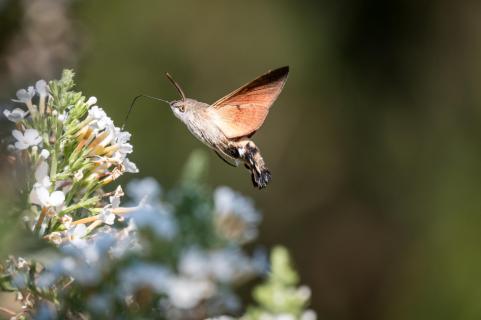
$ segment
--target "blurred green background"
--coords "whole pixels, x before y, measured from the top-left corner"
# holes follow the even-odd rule
[[[247,171],[228,167],[212,153],[208,182],[214,186],[227,185],[253,197],[264,215],[259,242],[267,246],[283,243],[292,251],[303,281],[313,289],[313,307],[322,319],[475,319],[481,318],[481,29],[481,1],[350,0],[298,1],[147,1],[76,1],[36,0],[47,4],[47,9],[35,7],[35,1],[4,1],[0,1],[0,91],[3,102],[12,97],[15,89],[38,78],[58,77],[62,67],[74,67],[78,75],[78,86],[85,94],[98,96],[100,106],[120,125],[134,95],[144,93],[168,99],[178,99],[175,91],[162,75],[167,71],[173,74],[188,96],[209,103],[266,71],[287,64],[292,67],[287,85],[255,139],[274,176],[266,191],[253,190]],[[135,150],[131,159],[137,163],[143,176],[156,176],[167,189],[174,185],[191,150],[203,147],[172,114],[167,106],[144,100],[137,106],[127,125]],[[42,23],[44,29],[34,26],[29,19]]]

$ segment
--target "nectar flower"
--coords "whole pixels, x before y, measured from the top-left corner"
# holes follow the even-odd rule
[[[16,108],[11,111],[9,110],[4,110],[3,113],[7,119],[15,123],[16,123],[24,119],[28,112],[23,110],[19,108]]]
[[[12,131],[12,135],[16,138],[17,142],[15,142],[15,147],[19,150],[24,150],[32,146],[38,145],[42,140],[37,130],[33,129],[26,129],[24,133],[18,130],[14,130]]]

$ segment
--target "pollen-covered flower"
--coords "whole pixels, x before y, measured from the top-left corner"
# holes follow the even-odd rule
[[[16,123],[24,119],[28,113],[28,112],[25,111],[19,108],[16,108],[11,111],[6,109],[6,110],[3,111],[3,113],[7,119],[15,123]]]
[[[24,133],[16,129],[12,131],[12,134],[15,138],[17,140],[14,145],[19,150],[24,150],[30,148],[28,147],[39,145],[42,140],[37,130],[28,128],[30,129],[26,129]]]

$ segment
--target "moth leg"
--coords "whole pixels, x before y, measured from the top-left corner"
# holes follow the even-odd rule
[[[235,167],[239,166],[238,165],[237,159],[235,163],[236,164],[233,164],[225,159],[222,155],[215,150],[214,149],[215,154],[223,161],[229,165],[230,166]]]

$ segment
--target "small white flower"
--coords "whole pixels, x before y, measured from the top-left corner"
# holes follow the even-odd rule
[[[209,276],[211,267],[209,261],[208,254],[196,248],[192,248],[182,253],[179,264],[179,271],[183,274],[192,278],[199,279],[206,278]]]
[[[113,195],[109,197],[110,203],[103,208],[99,216],[99,219],[106,224],[111,225],[115,222],[116,216],[113,212],[113,209],[117,209],[120,205],[120,200],[124,193],[121,187],[122,186],[118,186]]]
[[[93,120],[91,124],[91,126],[95,129],[99,130],[103,130],[109,127],[113,127],[113,122],[110,117],[108,117],[104,110],[101,108],[97,106],[93,106],[88,110],[88,114],[89,118]]]
[[[17,99],[14,99],[11,101],[24,103],[26,104],[30,104],[32,103],[32,99],[35,95],[35,90],[33,86],[30,86],[26,89],[21,89],[16,92]]]
[[[131,173],[138,173],[139,171],[139,170],[135,163],[131,161],[127,158],[125,158],[123,162],[124,168],[125,166],[125,171]]]
[[[86,102],[86,103],[89,107],[97,103],[97,98],[93,96],[91,96]]]
[[[6,109],[6,110],[3,111],[3,113],[7,119],[11,121],[16,123],[24,119],[28,112],[23,110],[19,108],[16,108],[11,111]]]
[[[161,187],[155,179],[151,177],[140,179],[135,179],[130,182],[127,186],[127,194],[134,199],[135,202],[140,202],[143,198],[148,198],[148,200],[152,201],[159,197],[161,193]]]
[[[298,288],[296,292],[296,295],[298,295],[299,299],[308,301],[307,300],[311,298],[311,292],[310,288],[304,285]]]
[[[260,222],[261,218],[259,212],[255,209],[251,200],[247,198],[227,187],[218,187],[214,193],[214,198],[216,221],[218,230],[222,235],[228,239],[240,241],[242,243],[250,241],[256,238],[257,234],[257,226]]]
[[[39,205],[43,206],[43,200],[40,199],[40,193],[43,197],[46,191],[48,193],[47,189],[51,186],[51,182],[48,174],[49,168],[48,164],[43,160],[37,167],[35,171],[35,178],[36,182],[33,187],[32,191],[30,192],[29,199],[30,203]],[[41,191],[38,189],[44,189]]]
[[[161,206],[156,208],[149,207],[141,208],[127,215],[132,218],[135,224],[138,228],[145,229],[149,229],[153,231],[158,237],[166,239],[172,239],[177,233],[178,228],[175,219],[173,219],[171,213]]]
[[[113,195],[109,197],[111,208],[118,208],[120,204],[120,200],[124,193],[121,186],[119,185],[116,189]]]
[[[73,243],[82,241],[83,244],[82,238],[86,236],[87,234],[87,227],[84,225],[86,224],[78,224],[71,228],[67,231],[67,236],[70,241],[73,242]]]
[[[211,273],[214,278],[221,282],[228,283],[233,283],[241,279],[247,278],[253,275],[255,271],[250,259],[239,250],[229,249],[225,249],[212,252],[209,257]]]
[[[55,191],[51,193],[48,190],[48,189],[42,186],[36,185],[32,190],[30,194],[29,199],[32,204],[36,204],[42,207],[52,208],[53,207],[58,207],[62,206],[65,200],[65,194],[61,191]]]
[[[50,154],[50,152],[46,149],[42,149],[40,153],[40,157],[44,159],[45,160],[49,158]]]
[[[26,129],[24,133],[16,129],[12,131],[12,135],[16,138],[17,142],[15,142],[15,147],[19,150],[24,150],[32,146],[38,145],[42,140],[42,139],[39,135],[38,131],[34,129]]]
[[[106,224],[111,225],[115,222],[116,215],[114,214],[110,208],[103,208],[99,216],[99,220]]]
[[[169,300],[175,307],[183,309],[189,309],[194,307],[201,301],[211,297],[215,292],[215,287],[210,281],[204,280],[200,280],[192,279],[181,277],[172,277],[168,283],[168,292]]]
[[[35,88],[37,92],[40,96],[40,97],[44,97],[48,95],[48,85],[46,81],[44,80],[40,80],[36,82],[35,87]]]
[[[133,265],[123,269],[120,275],[120,282],[123,288],[124,293],[128,295],[134,293],[138,289],[148,287],[158,293],[164,292],[167,288],[170,273],[167,269],[160,265],[140,262],[138,262]]]
[[[114,155],[113,157],[118,158],[116,159],[124,160],[128,154],[132,153],[133,149],[133,147],[129,142],[131,135],[129,132],[125,131],[121,131],[121,129],[117,127],[114,127],[113,130],[115,138],[113,145],[114,144],[118,146],[118,150]]]

